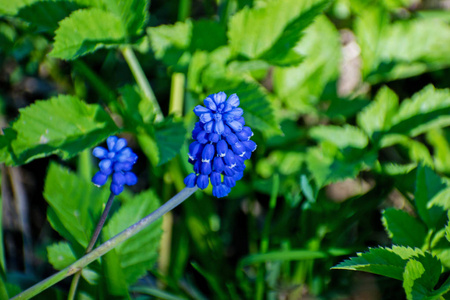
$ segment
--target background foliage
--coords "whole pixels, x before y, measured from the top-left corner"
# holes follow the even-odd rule
[[[107,188],[100,189],[89,183],[96,167],[89,150],[114,133],[126,137],[134,151],[140,154],[136,169],[139,184],[119,196],[100,238],[103,242],[156,209],[160,203],[184,187],[182,180],[191,167],[187,162],[187,146],[195,119],[191,109],[209,94],[221,91],[238,94],[247,124],[252,127],[258,148],[247,165],[245,176],[226,199],[213,199],[210,190],[199,192],[172,213],[85,268],[77,299],[211,299],[405,299],[448,299],[450,258],[448,211],[450,207],[450,81],[450,17],[447,1],[403,0],[300,0],[170,0],[166,1],[70,0],[0,0],[0,115],[4,134],[0,136],[3,242],[0,252],[0,298],[6,299],[77,260],[83,253],[108,196]],[[66,298],[69,282],[63,282],[37,297]]]

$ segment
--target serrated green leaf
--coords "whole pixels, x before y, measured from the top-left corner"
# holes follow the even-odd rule
[[[328,82],[337,79],[341,54],[341,45],[339,33],[333,24],[324,16],[319,16],[312,25],[305,30],[305,35],[295,48],[297,52],[304,56],[304,60],[297,66],[293,67],[275,67],[273,74],[274,91],[286,104],[288,108],[301,112],[306,112],[314,109]],[[353,103],[347,107],[355,106]]]
[[[80,245],[85,249],[89,242],[101,211],[103,202],[107,200],[109,192],[105,189],[100,189],[96,187],[90,182],[83,181],[65,168],[52,163],[49,168],[45,182],[44,193],[44,197],[49,205],[47,216],[51,225],[58,233],[71,242],[73,246]]]
[[[383,224],[391,239],[394,244],[405,246],[416,247],[421,248],[425,241],[427,235],[427,231],[425,226],[418,220],[410,215],[404,211],[390,208],[383,211],[383,216],[382,218]]]
[[[369,136],[372,139],[378,140],[378,135],[379,133],[388,129],[391,127],[392,119],[396,112],[397,112],[399,100],[397,95],[390,89],[385,86],[379,90],[373,102],[369,105],[364,108],[357,116],[357,123]]]
[[[10,128],[4,128],[3,131],[3,135],[0,135],[0,162],[4,163],[8,165],[12,165],[14,164],[14,160],[18,160],[15,156],[11,146],[11,142],[17,138],[17,132],[14,130]]]
[[[103,47],[116,46],[125,42],[127,37],[126,29],[120,18],[111,12],[107,12],[97,8],[91,8],[89,9],[82,9],[74,12],[67,18],[60,22],[59,27],[56,31],[54,47],[50,54],[51,56],[67,60],[72,60],[78,57],[95,51]]]
[[[244,116],[246,123],[253,129],[258,129],[268,136],[279,134],[282,134],[280,127],[275,118],[274,109],[270,103],[268,94],[262,86],[255,82],[247,81],[230,80],[225,78],[216,78],[209,82],[209,89],[210,93],[215,93],[219,91],[224,91],[228,96],[234,93],[236,93],[240,100],[240,106],[244,111]]]
[[[378,66],[380,53],[381,49],[380,40],[387,27],[389,24],[389,15],[387,11],[380,6],[375,6],[371,7],[367,7],[359,12],[359,14],[354,23],[356,37],[361,50],[362,66],[362,72],[364,77],[366,77]]]
[[[429,209],[434,206],[439,206],[443,208],[444,210],[449,211],[450,209],[450,187],[446,187],[438,192],[433,198],[429,201],[427,206]]]
[[[417,170],[416,184],[416,188],[414,196],[418,214],[425,223],[430,228],[435,228],[442,220],[442,218],[446,216],[442,207],[436,206],[428,207],[428,203],[442,190],[446,187],[441,178],[434,172],[428,167],[424,166],[420,166]]]
[[[391,147],[389,146],[399,145],[406,150],[410,160],[419,163],[429,166],[433,166],[433,159],[427,147],[421,142],[403,135],[397,134],[386,134],[381,137],[378,143],[380,148]]]
[[[152,103],[149,101],[142,95],[140,89],[136,86],[126,85],[118,90],[122,97],[122,101],[124,109],[123,114],[127,121],[126,128],[131,131],[136,131],[136,127],[143,124],[148,124],[152,123],[154,116],[154,111]]]
[[[125,277],[127,284],[132,284],[148,270],[152,268],[157,260],[159,243],[162,234],[161,225],[162,220],[160,219],[155,222],[131,238],[119,245],[115,248],[120,266]],[[158,208],[160,204],[155,192],[149,190],[138,195],[123,205],[116,214],[114,214],[102,231],[104,239],[108,239],[119,233],[142,218],[149,214]]]
[[[426,139],[429,144],[433,147],[433,151],[434,163],[436,170],[442,173],[450,173],[450,164],[447,163],[450,161],[450,141],[446,138],[445,133],[443,129],[432,129],[426,133]]]
[[[183,71],[188,67],[191,55],[197,51],[205,51],[210,52],[221,46],[226,44],[226,40],[225,29],[219,23],[209,20],[202,20],[194,21],[188,20],[184,22],[178,22],[172,25],[161,25],[157,27],[152,27],[147,30],[153,50],[154,49],[156,58],[161,60],[167,65],[172,66]],[[214,39],[210,38],[214,35]]]
[[[397,133],[407,134],[411,136],[416,136],[433,128],[449,126],[450,124],[450,89],[435,89],[432,85],[428,85],[420,91],[414,94],[412,98],[404,101],[402,103],[397,114],[393,117],[390,132]]]
[[[405,291],[408,300],[416,300],[425,299],[428,292],[425,287],[424,287],[417,281],[422,277],[425,272],[423,265],[419,262],[413,259],[412,259],[407,262],[403,276],[404,280],[403,283],[403,287]]]
[[[229,26],[228,35],[232,51],[249,59],[255,59],[260,58],[275,63],[282,61],[288,55],[299,40],[302,34],[302,30],[312,23],[313,19],[322,12],[328,1],[307,0],[307,1],[288,0],[284,1],[269,1],[265,7],[250,9],[247,7],[235,14],[229,21]]]
[[[59,96],[48,100],[38,101],[23,109],[19,110],[20,114],[18,120],[13,123],[12,129],[17,132],[17,136],[11,141],[11,146],[14,163],[17,165],[26,163],[34,159],[50,155],[55,153],[61,155],[64,160],[74,156],[84,149],[89,148],[95,145],[117,131],[117,127],[109,116],[99,105],[93,104],[89,105],[72,96],[64,95]]]
[[[313,127],[309,132],[309,135],[314,139],[318,141],[327,141],[335,145],[340,149],[349,148],[347,147],[353,148],[362,149],[366,147],[368,143],[368,137],[358,128],[347,124],[342,127],[331,125],[326,125]]]
[[[348,260],[346,260],[333,267],[332,269],[344,269],[349,270],[362,271],[380,275],[392,278],[399,280],[403,280],[403,274],[407,263],[411,258],[421,263],[425,268],[427,275],[422,282],[424,286],[431,288],[435,286],[439,278],[441,271],[441,265],[438,259],[427,252],[422,252],[419,248],[414,249],[401,246],[394,246],[391,248],[385,248],[381,247],[377,248],[370,248],[368,252],[361,253],[357,253],[357,257],[352,257]]]
[[[374,152],[369,152],[362,150],[362,152],[348,153],[348,156],[344,156],[341,152],[339,152],[336,146],[328,142],[324,142],[321,148],[317,147],[309,148],[307,152],[306,161],[308,168],[315,178],[317,188],[320,188],[330,183],[357,176],[359,172],[368,166],[373,165],[378,155]]]
[[[126,29],[127,33],[131,36],[140,34],[149,16],[148,13],[148,0],[130,0],[126,1],[114,0],[103,0],[106,10],[113,13],[118,16],[119,16],[123,25]]]
[[[385,80],[391,80],[408,77],[415,76],[428,71],[447,67],[450,63],[447,53],[446,46],[450,41],[450,27],[445,21],[437,19],[420,19],[404,20],[398,21],[392,24],[387,24],[389,16],[385,11],[377,15],[370,16],[372,9],[367,9],[367,12],[361,16],[361,21],[356,24],[356,30],[360,43],[363,59],[366,63],[367,67],[364,72],[368,81],[372,83],[376,83]],[[435,28],[441,29],[437,32]]]
[[[16,16],[29,23],[37,27],[38,31],[45,31],[53,33],[58,27],[58,22],[69,16],[72,12],[84,7],[74,2],[68,1],[38,1],[31,4],[23,6],[18,10]]]
[[[61,270],[68,266],[77,260],[75,254],[70,246],[67,242],[60,242],[51,245],[47,247],[48,259],[50,263],[57,270]]]
[[[161,165],[167,162],[174,157],[179,153],[184,142],[185,137],[186,133],[183,122],[175,121],[171,118],[167,118],[164,122],[159,123],[155,125],[155,137],[156,145],[158,149],[158,165]]]

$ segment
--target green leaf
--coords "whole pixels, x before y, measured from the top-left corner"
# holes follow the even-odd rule
[[[38,31],[45,31],[53,33],[58,27],[58,22],[69,16],[72,12],[84,7],[74,2],[68,1],[38,1],[31,4],[24,6],[20,7],[18,11],[16,16],[29,23],[37,27]]]
[[[301,112],[305,112],[315,110],[315,106],[319,100],[328,81],[337,80],[341,53],[341,45],[339,33],[334,25],[324,16],[319,16],[312,25],[305,30],[305,35],[295,48],[297,52],[304,56],[304,60],[297,66],[293,67],[275,67],[273,74],[274,91],[286,104],[288,108]],[[345,107],[354,107],[353,103]]]
[[[272,63],[280,63],[284,65],[287,63],[299,63],[298,56],[291,51],[300,39],[303,31],[307,26],[311,24],[314,18],[319,15],[328,3],[328,1],[320,1],[310,0],[306,1],[286,0],[284,1],[270,1],[263,7],[250,9],[247,7],[235,14],[229,21],[229,26],[228,35],[232,51],[249,59],[256,59],[260,58]],[[293,57],[293,60],[284,61],[287,56]]]
[[[197,51],[205,51],[210,52],[223,45],[226,45],[226,38],[225,29],[219,23],[209,20],[202,20],[194,21],[188,20],[185,22],[178,22],[172,25],[161,25],[157,27],[152,27],[148,28],[147,32],[150,38],[151,45],[155,52],[155,58],[162,60],[166,65],[178,67],[183,71],[187,68],[191,55]],[[210,38],[214,35],[214,39]]]
[[[47,247],[48,259],[50,263],[57,270],[61,270],[68,266],[77,260],[75,254],[70,246],[67,242],[60,242],[51,245]]]
[[[379,6],[371,6],[361,10],[356,19],[354,24],[356,37],[361,50],[362,66],[363,77],[367,77],[379,64],[379,58],[381,49],[380,40],[387,27],[389,24],[389,15],[386,10]]]
[[[404,278],[403,286],[408,300],[414,300],[425,299],[428,292],[426,288],[420,284],[418,279],[422,277],[425,272],[423,265],[419,262],[413,259],[412,259],[407,262],[403,276]]]
[[[122,96],[123,110],[123,114],[127,121],[125,125],[126,128],[131,131],[136,131],[136,127],[140,125],[152,123],[154,116],[153,112],[154,110],[151,102],[149,101],[142,95],[140,89],[136,86],[126,85],[118,90]]]
[[[125,43],[127,35],[126,29],[120,18],[111,12],[107,12],[97,8],[92,8],[88,9],[82,9],[74,12],[67,18],[60,22],[59,27],[56,31],[54,47],[50,54],[51,56],[67,60],[72,60],[78,57],[95,51],[103,47],[116,46],[120,44]]]
[[[365,150],[351,151],[345,155],[338,150],[335,145],[325,141],[321,147],[313,147],[308,149],[306,159],[307,167],[313,175],[315,179],[317,188],[320,188],[330,183],[357,176],[360,171],[374,164],[377,157],[377,153],[373,151],[369,152]]]
[[[429,209],[434,206],[438,206],[442,207],[445,211],[450,211],[450,187],[446,187],[438,192],[433,198],[429,201],[427,206]]]
[[[347,124],[342,127],[330,125],[317,126],[312,128],[309,133],[312,138],[318,141],[327,141],[335,145],[340,149],[349,148],[347,147],[353,148],[362,149],[366,147],[368,143],[368,139],[366,135],[358,128]]]
[[[382,218],[383,224],[391,239],[394,244],[405,246],[416,247],[421,248],[425,241],[427,235],[427,231],[425,226],[421,222],[404,211],[390,208],[383,211],[383,216]]]
[[[387,80],[391,80],[408,77],[415,76],[425,72],[447,67],[450,63],[447,53],[446,44],[450,43],[450,27],[448,23],[443,20],[435,19],[420,19],[404,20],[398,21],[392,24],[388,24],[389,15],[384,11],[377,14],[370,13],[374,9],[367,9],[355,26],[358,38],[360,42],[363,60],[365,62],[364,71],[365,76],[369,82],[374,83]],[[437,32],[435,28],[441,29]]]
[[[450,160],[450,141],[446,138],[445,133],[443,129],[432,129],[426,133],[426,139],[429,144],[433,147],[434,164],[436,168],[436,170],[442,173],[450,173],[450,164],[446,163]]]
[[[443,209],[439,206],[435,206],[429,207],[428,204],[438,193],[446,187],[441,178],[434,172],[428,167],[424,166],[420,166],[417,170],[416,184],[416,188],[414,196],[418,214],[425,223],[430,228],[435,228],[442,220],[446,216]]]
[[[444,127],[450,125],[450,90],[446,89],[436,90],[432,85],[428,85],[420,91],[414,94],[412,98],[402,102],[397,114],[393,117],[390,132],[406,134],[412,136],[416,136],[425,132],[433,128]]]
[[[381,247],[377,248],[370,248],[368,252],[361,253],[357,253],[357,257],[351,257],[350,259],[340,263],[331,269],[340,269],[362,271],[380,275],[392,278],[399,280],[403,280],[403,274],[408,260],[413,259],[422,263],[426,271],[427,278],[424,278],[423,283],[428,287],[434,287],[438,280],[441,272],[441,266],[438,259],[427,252],[423,252],[419,249],[415,249],[398,246],[394,246],[391,248],[385,248]]]
[[[126,1],[114,0],[103,0],[106,10],[113,13],[117,16],[119,16],[122,23],[128,34],[131,36],[140,34],[149,16],[148,13],[148,0],[130,0]]]
[[[89,242],[101,211],[103,202],[107,200],[109,194],[107,189],[100,189],[96,187],[90,182],[82,180],[74,174],[68,171],[67,169],[52,163],[49,168],[45,182],[44,193],[44,197],[49,205],[47,213],[47,217],[52,227],[61,235],[72,243],[72,246],[80,245],[85,249]]]
[[[145,272],[153,267],[156,262],[158,255],[159,242],[161,238],[162,232],[161,227],[162,219],[158,220],[137,234],[121,244],[114,249],[116,253],[127,284],[135,283],[138,278],[145,274]],[[148,190],[136,196],[127,202],[120,208],[118,212],[114,214],[102,231],[103,237],[105,240],[114,236],[152,212],[160,206],[160,202],[154,191]]]
[[[86,104],[75,97],[66,95],[59,96],[48,100],[38,101],[31,105],[23,109],[19,110],[20,114],[18,120],[13,123],[12,129],[17,132],[17,136],[11,141],[11,146],[13,153],[14,164],[18,165],[26,163],[34,159],[50,155],[55,153],[61,155],[63,159],[71,158],[84,149],[89,148],[95,145],[117,131],[117,127],[107,113],[98,105],[94,104],[90,105]]]
[[[378,143],[380,148],[391,147],[389,146],[399,145],[400,147],[405,149],[411,161],[417,162],[429,166],[433,166],[433,159],[426,145],[414,139],[408,137],[404,135],[396,134],[388,134],[382,135]]]
[[[175,121],[171,118],[167,118],[164,121],[155,125],[155,140],[158,152],[158,166],[163,164],[167,162],[174,157],[179,153],[184,142],[185,137],[186,133],[183,122]]]
[[[236,93],[240,100],[240,106],[244,111],[244,117],[247,125],[254,129],[258,129],[268,136],[279,134],[282,134],[280,127],[275,118],[275,114],[267,92],[262,86],[255,82],[240,80],[231,80],[224,78],[216,78],[210,81],[209,90],[211,94],[215,91],[224,91],[228,96],[234,93]]]
[[[360,127],[368,134],[371,139],[378,140],[381,132],[388,130],[391,126],[393,117],[398,109],[399,101],[398,97],[392,90],[385,86],[379,90],[373,102],[369,105],[364,108],[357,116],[357,122]]]

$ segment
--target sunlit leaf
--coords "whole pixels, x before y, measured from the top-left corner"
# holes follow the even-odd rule
[[[427,288],[432,289],[436,284],[439,278],[441,271],[441,265],[438,259],[427,252],[422,252],[419,248],[414,249],[400,246],[394,246],[391,248],[385,248],[381,247],[377,248],[372,248],[367,252],[361,253],[357,253],[357,256],[344,261],[333,267],[333,269],[344,269],[349,270],[362,271],[380,275],[392,278],[399,280],[403,280],[403,276],[407,262],[413,259],[421,263],[425,269],[426,275],[423,279],[423,283]]]
[[[368,142],[367,136],[358,128],[347,124],[342,127],[330,125],[326,126],[318,126],[314,127],[310,130],[309,135],[314,139],[318,141],[327,141],[337,146],[338,148],[343,149],[348,147],[362,149],[367,146]]]
[[[305,30],[305,35],[295,49],[299,53],[305,58],[298,66],[290,67],[275,67],[273,75],[274,90],[277,95],[279,95],[289,108],[298,111],[303,112],[311,110],[318,101],[326,85],[329,81],[337,79],[339,67],[339,62],[341,54],[341,46],[339,34],[334,25],[325,16],[319,16],[312,25]],[[345,107],[354,107],[353,103]]]
[[[13,123],[12,129],[18,133],[11,141],[11,146],[13,153],[14,165],[26,163],[34,159],[50,155],[55,153],[61,155],[64,160],[74,156],[84,149],[89,148],[95,145],[117,131],[117,127],[109,116],[99,105],[93,104],[89,105],[72,96],[64,95],[46,100],[38,101],[28,107],[21,109],[19,118]]]
[[[247,7],[235,14],[230,20],[228,34],[232,51],[249,59],[253,59],[260,58],[276,64],[281,62],[282,65],[295,63],[299,63],[299,56],[291,51],[300,39],[302,35],[302,32],[325,7],[329,1],[308,0],[308,1],[287,0],[285,1],[270,1],[264,7],[251,9]],[[293,58],[286,62],[285,58],[293,53]]]
[[[397,95],[391,90],[387,87],[382,87],[384,88],[380,89],[372,103],[363,109],[357,116],[357,122],[360,127],[373,139],[377,139],[379,134],[384,131],[391,127],[392,119],[397,112],[398,106],[399,101]]]
[[[429,85],[417,93],[410,99],[403,101],[399,108],[398,112],[392,119],[392,127],[389,132],[408,134],[412,136],[416,136],[433,128],[444,127],[450,125],[450,90],[446,89],[436,89],[431,85]]]
[[[112,13],[95,8],[77,10],[67,18],[60,22],[59,27],[56,31],[54,47],[50,54],[51,56],[68,60],[72,60],[80,56],[93,52],[102,47],[116,46],[126,41],[127,33],[126,28],[119,17]]]

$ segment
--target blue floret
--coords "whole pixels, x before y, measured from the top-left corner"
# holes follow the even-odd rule
[[[127,145],[127,141],[122,138],[117,138],[115,135],[107,138],[107,149],[100,147],[93,148],[93,155],[101,160],[99,163],[100,170],[93,176],[92,181],[95,185],[100,186],[104,185],[107,181],[109,175],[112,175],[112,182],[110,188],[111,192],[118,196],[123,190],[125,185],[133,185],[137,183],[137,178],[134,173],[130,172],[138,157]]]

